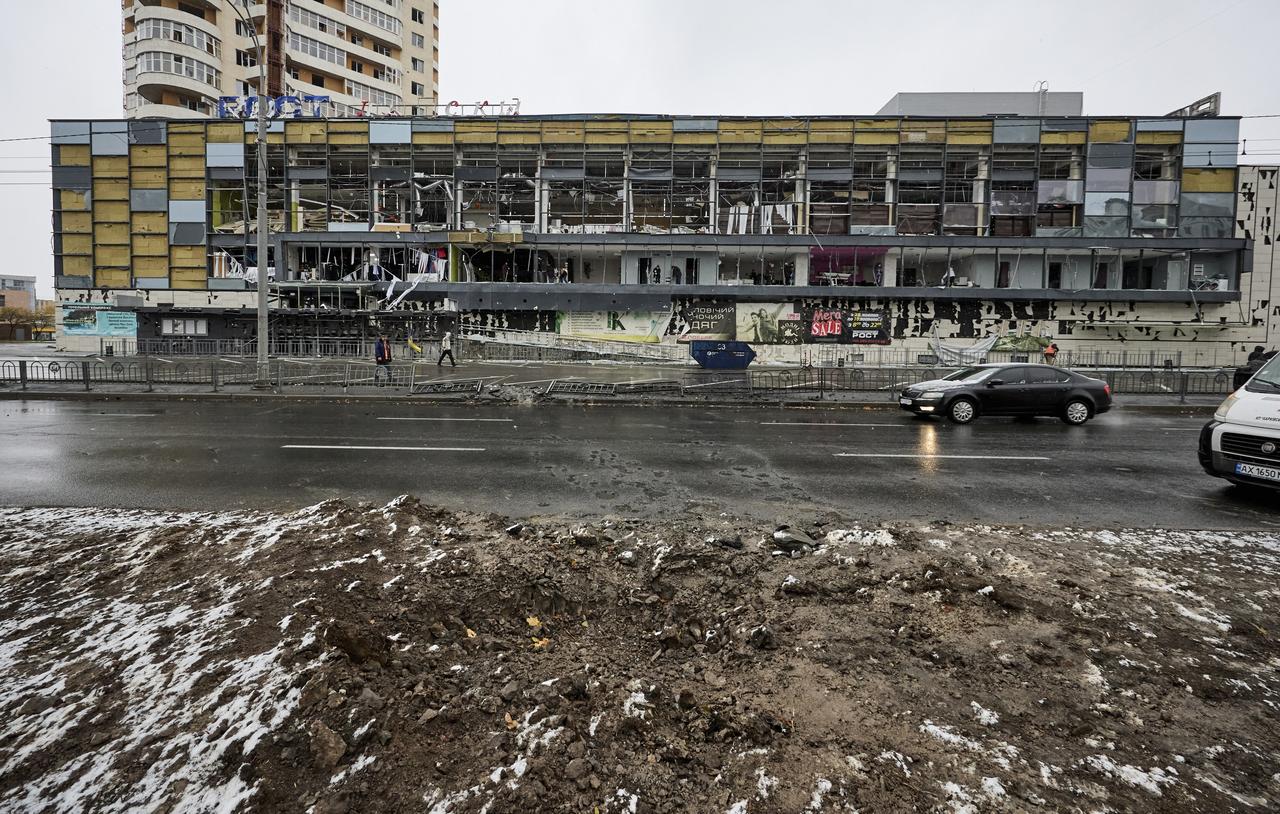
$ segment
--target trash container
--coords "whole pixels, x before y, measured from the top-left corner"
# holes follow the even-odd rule
[[[739,370],[747,368],[756,356],[755,352],[746,342],[732,341],[692,341],[690,349],[691,356],[705,369],[729,370]]]

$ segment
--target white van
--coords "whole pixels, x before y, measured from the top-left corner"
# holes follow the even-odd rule
[[[1280,489],[1280,355],[1276,355],[1252,376],[1246,384],[1231,394],[1217,410],[1212,421],[1205,425],[1200,434],[1198,459],[1208,474],[1239,484]]]

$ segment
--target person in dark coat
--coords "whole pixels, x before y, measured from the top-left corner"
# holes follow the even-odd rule
[[[385,334],[380,334],[374,346],[375,374],[374,378],[378,386],[382,386],[382,380],[384,377],[389,384],[392,378],[389,366],[391,361],[391,344]]]

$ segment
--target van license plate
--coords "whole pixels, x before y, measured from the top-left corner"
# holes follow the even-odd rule
[[[1274,481],[1280,481],[1280,469],[1237,463],[1235,466],[1235,474],[1240,475]]]

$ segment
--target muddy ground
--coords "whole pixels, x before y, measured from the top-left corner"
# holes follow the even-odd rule
[[[1276,643],[1280,538],[1273,534],[958,527],[945,524],[861,527],[836,517],[791,518],[784,530],[717,516],[657,524],[623,519],[508,519],[440,511],[403,497],[384,507],[326,503],[292,514],[0,509],[0,811],[574,812],[1023,811],[1261,811],[1280,807],[1280,649]]]

